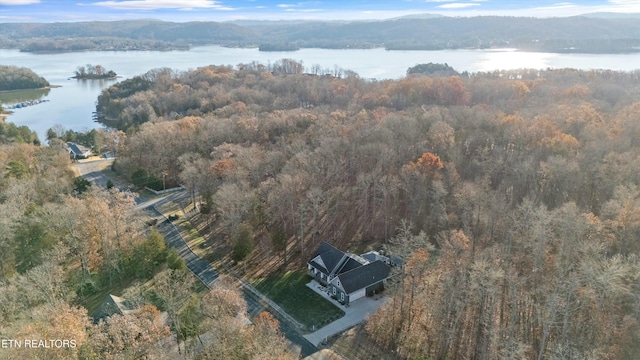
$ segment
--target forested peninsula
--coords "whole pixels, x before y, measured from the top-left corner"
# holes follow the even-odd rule
[[[0,91],[20,90],[29,89],[37,89],[50,86],[48,81],[31,70],[23,67],[0,65]]]
[[[233,67],[209,66],[186,72],[159,68],[104,89],[96,107],[102,124],[127,131],[114,167],[125,178],[144,172],[148,178],[186,186],[199,210],[189,218],[208,241],[201,248],[205,255],[226,257],[242,246],[242,269],[247,277],[301,269],[322,240],[341,248],[363,251],[382,247],[405,260],[405,269],[387,293],[392,298],[366,323],[367,336],[381,349],[394,350],[400,359],[427,358],[587,358],[591,357],[632,358],[640,357],[640,221],[640,128],[636,119],[640,111],[640,72],[525,69],[435,77],[412,75],[399,80],[367,81],[348,71],[316,74],[288,59],[268,65],[253,63]],[[432,65],[413,68],[412,72],[453,69]],[[248,233],[251,240],[249,248],[243,242]]]
[[[214,44],[223,46],[258,47],[264,51],[291,51],[311,47],[341,49],[383,47],[390,50],[421,50],[515,48],[526,51],[565,53],[623,53],[640,51],[640,23],[638,14],[626,14],[615,17],[598,14],[558,18],[502,17],[494,16],[452,17],[424,14],[384,20],[356,21],[272,21],[192,22],[178,23],[150,20],[53,23],[0,23],[0,48],[18,48],[22,51],[41,52],[101,50],[164,50],[187,49],[191,46]]]

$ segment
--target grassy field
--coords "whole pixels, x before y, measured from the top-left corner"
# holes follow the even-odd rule
[[[118,296],[122,296],[122,294],[134,281],[127,281],[122,283],[118,283],[111,287],[105,287],[107,286],[101,288],[93,294],[80,299],[78,299],[79,304],[86,308],[89,315],[92,316],[93,314],[100,306],[106,299],[109,294],[112,294]]]
[[[283,275],[272,276],[254,281],[253,284],[256,288],[280,306],[286,312],[310,329],[314,326],[317,329],[345,315],[344,312],[310,289],[305,285],[311,280],[303,269],[302,271],[288,272]]]

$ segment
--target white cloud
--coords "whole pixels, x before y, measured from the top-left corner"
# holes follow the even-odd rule
[[[608,3],[613,7],[626,12],[640,12],[640,1],[638,0],[609,0]]]
[[[322,2],[316,1],[307,1],[305,2],[299,2],[294,4],[284,3],[283,3],[276,5],[277,7],[285,9],[294,8],[310,5],[312,6],[314,5],[318,5]]]
[[[553,10],[564,9],[573,8],[577,7],[577,5],[573,3],[569,3],[566,2],[562,3],[558,3],[548,6],[531,8],[534,10]]]
[[[297,12],[306,13],[317,12],[321,12],[325,10],[321,9],[298,9],[288,8],[284,11],[289,12]]]
[[[609,0],[608,2],[615,5],[640,5],[640,0]]]
[[[480,4],[474,3],[447,3],[449,4],[445,4],[437,6],[437,8],[446,9],[459,9],[472,7],[476,6],[480,6]]]
[[[210,8],[224,10],[230,10],[231,8],[220,6],[216,1],[206,0],[125,0],[123,1],[102,1],[90,4],[78,4],[81,5],[91,5],[111,8],[115,9],[136,10],[174,9]]]
[[[27,5],[40,3],[40,0],[0,0],[0,5]]]
[[[0,20],[17,21],[33,21],[34,19],[33,17],[21,16],[8,16],[0,15]]]

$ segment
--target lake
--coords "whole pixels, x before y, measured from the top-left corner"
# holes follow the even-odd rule
[[[44,77],[53,85],[61,85],[47,92],[34,92],[34,97],[49,100],[40,104],[14,110],[8,120],[20,125],[26,125],[37,132],[40,139],[44,141],[47,129],[58,123],[77,132],[99,127],[91,120],[96,100],[102,89],[120,80],[144,73],[153,68],[167,67],[179,70],[186,70],[208,65],[234,65],[256,61],[266,64],[287,57],[301,62],[308,68],[317,64],[324,68],[332,69],[336,66],[357,72],[362,78],[393,79],[404,77],[407,68],[420,63],[447,63],[457,70],[473,72],[525,68],[544,69],[548,68],[607,69],[626,71],[640,69],[640,53],[628,54],[560,54],[519,52],[512,49],[490,50],[395,51],[381,49],[361,49],[343,50],[321,49],[303,49],[293,52],[261,52],[256,48],[226,48],[218,46],[204,46],[185,51],[82,52],[47,54],[22,53],[17,50],[0,49],[0,64],[27,67]],[[70,78],[77,67],[87,64],[100,65],[119,74],[122,78],[115,80],[78,80]]]

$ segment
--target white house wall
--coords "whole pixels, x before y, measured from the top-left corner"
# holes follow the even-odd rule
[[[365,288],[358,290],[349,295],[349,301],[350,303],[365,296],[366,292],[366,288]]]

